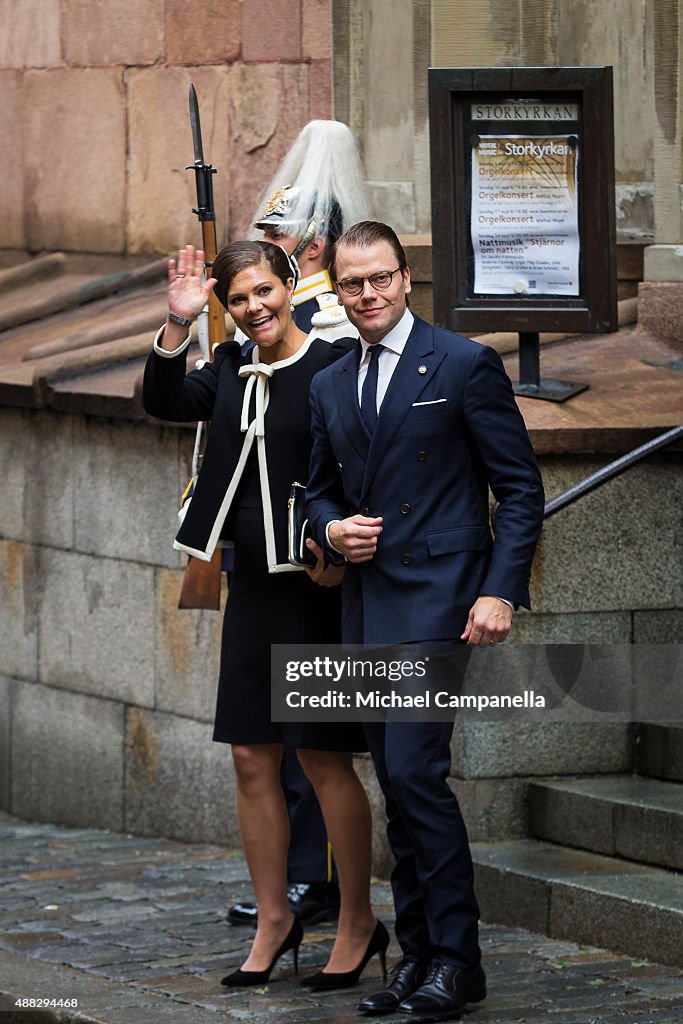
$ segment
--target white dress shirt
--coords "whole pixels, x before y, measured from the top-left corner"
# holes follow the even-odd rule
[[[404,349],[413,326],[414,318],[410,310],[406,309],[401,319],[379,343],[385,348],[378,358],[377,405],[378,414],[387,390],[389,383]],[[371,357],[370,352],[372,346],[361,338],[362,354],[358,374],[358,399],[360,405],[363,385],[365,380]]]

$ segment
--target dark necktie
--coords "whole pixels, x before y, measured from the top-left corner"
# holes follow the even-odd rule
[[[371,436],[374,431],[377,420],[377,394],[378,372],[378,359],[385,346],[376,344],[369,348],[370,356],[370,361],[362,388],[360,405],[362,418]]]

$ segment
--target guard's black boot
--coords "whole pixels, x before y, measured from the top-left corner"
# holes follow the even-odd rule
[[[304,925],[336,920],[339,910],[339,889],[337,883],[289,883],[287,893],[290,907]],[[258,914],[256,902],[238,902],[229,909],[227,917],[231,925],[249,925],[256,926]]]

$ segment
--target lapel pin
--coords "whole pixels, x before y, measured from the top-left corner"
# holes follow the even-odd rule
[[[421,374],[426,374],[428,369],[426,365],[423,364],[418,367],[418,372]]]

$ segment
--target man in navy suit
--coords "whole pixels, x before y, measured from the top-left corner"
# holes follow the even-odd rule
[[[505,641],[516,605],[529,606],[528,586],[533,555],[540,533],[544,503],[542,482],[521,414],[499,356],[491,348],[429,325],[409,310],[410,273],[401,244],[390,226],[365,221],[350,228],[338,241],[332,270],[338,297],[361,336],[356,350],[316,376],[311,387],[313,450],[307,492],[309,517],[317,542],[348,560],[343,587],[343,638],[346,642],[383,644],[451,641],[484,647]],[[450,1018],[487,994],[478,941],[478,912],[468,840],[460,809],[447,781],[453,723],[391,721],[365,725],[388,816],[387,834],[396,861],[392,876],[397,936],[403,955],[387,988],[362,1000],[359,1008],[370,1016],[400,1011],[429,1020]],[[495,541],[489,529],[489,487],[498,503]]]

